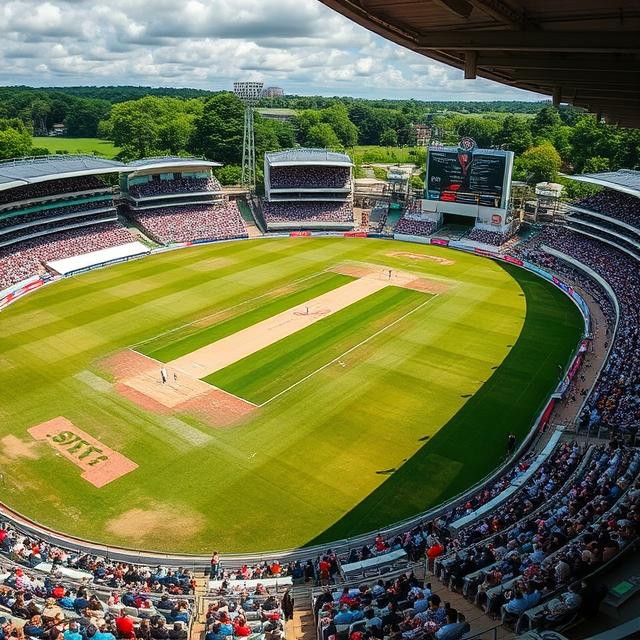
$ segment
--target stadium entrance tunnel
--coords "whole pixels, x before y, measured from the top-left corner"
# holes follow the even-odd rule
[[[520,284],[527,301],[527,313],[520,336],[502,363],[476,393],[472,394],[457,414],[434,435],[410,458],[388,476],[386,480],[355,507],[322,533],[309,541],[306,545],[326,544],[376,530],[416,515],[459,494],[490,473],[505,457],[507,436],[512,431],[520,442],[531,429],[535,419],[558,382],[558,363],[565,363],[570,359],[582,334],[583,324],[581,315],[561,291],[533,274],[515,266],[497,263]],[[532,378],[529,369],[521,363],[533,361],[538,363],[537,374]]]
[[[470,229],[474,227],[475,221],[475,217],[455,214],[449,213],[443,213],[443,225],[446,226],[452,225],[451,226],[465,227]]]

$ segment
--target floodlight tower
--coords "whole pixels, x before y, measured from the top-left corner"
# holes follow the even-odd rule
[[[255,187],[256,175],[255,143],[253,110],[258,101],[261,96],[263,88],[263,83],[259,82],[234,82],[234,93],[245,104],[244,123],[243,150],[242,159],[242,183],[252,188]]]

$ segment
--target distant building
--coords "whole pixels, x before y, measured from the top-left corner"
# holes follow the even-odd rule
[[[430,125],[419,123],[411,125],[413,126],[416,139],[416,146],[421,147],[427,147],[432,137],[432,128]]]
[[[282,97],[284,94],[284,90],[280,87],[271,86],[273,87],[266,87],[263,91],[263,97],[269,98],[273,98]]]
[[[66,135],[67,131],[66,127],[65,125],[61,123],[56,123],[58,124],[53,124],[51,130],[49,131],[49,135],[52,136],[62,136]]]

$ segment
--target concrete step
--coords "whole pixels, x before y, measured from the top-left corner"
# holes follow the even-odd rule
[[[312,610],[308,609],[298,610],[294,609],[293,618],[287,624],[287,638],[292,638],[296,640],[316,640],[316,627]]]

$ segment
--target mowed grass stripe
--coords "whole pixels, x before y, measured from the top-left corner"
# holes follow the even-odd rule
[[[206,327],[187,326],[174,332],[170,332],[148,342],[136,346],[135,350],[163,362],[168,362],[193,352],[198,349],[312,299],[342,286],[353,280],[351,277],[333,273],[324,272],[305,280],[293,283],[286,288],[294,289],[288,293],[284,293],[270,300],[268,293],[237,305],[235,309],[230,310],[230,318]],[[223,318],[224,310],[218,314]],[[216,321],[214,316],[211,320]]]
[[[582,320],[576,308],[561,291],[533,274],[513,266],[500,264],[501,268],[519,282],[527,301],[527,313],[523,328],[513,347],[495,372],[468,400],[413,456],[356,506],[309,543],[318,544],[348,537],[401,520],[442,502],[469,487],[471,478],[478,479],[487,474],[506,452],[506,436],[511,431],[520,439],[524,437],[558,381],[558,365],[566,363],[572,353],[581,334]],[[459,347],[460,334],[453,331],[437,341],[436,348],[456,351]],[[441,353],[436,353],[437,360],[450,366],[456,361],[466,367],[469,361],[451,353],[448,364]],[[491,321],[481,305],[477,310],[479,332]],[[439,372],[434,368],[431,379],[424,379],[423,384],[437,384]],[[450,473],[442,473],[443,466]]]
[[[263,403],[321,367],[357,344],[371,336],[432,297],[428,294],[395,287],[387,287],[350,306],[247,357],[203,379],[209,383],[257,404]]]

